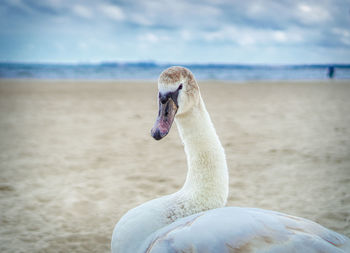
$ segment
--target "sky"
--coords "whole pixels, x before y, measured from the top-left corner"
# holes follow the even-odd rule
[[[309,64],[350,63],[350,0],[274,0],[190,0],[143,0],[136,1],[96,0],[0,0],[0,62],[81,63],[153,61],[159,63],[204,63],[263,64]]]

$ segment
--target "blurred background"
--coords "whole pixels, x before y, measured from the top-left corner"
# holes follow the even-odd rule
[[[110,242],[113,229],[118,220],[130,209],[147,201],[179,190],[185,181],[187,170],[186,157],[175,124],[167,137],[158,143],[149,135],[158,111],[156,78],[169,65],[184,65],[192,71],[198,81],[202,95],[225,151],[230,175],[228,206],[255,207],[279,211],[309,219],[350,237],[350,0],[244,0],[166,0],[162,1],[64,0],[0,0],[0,253],[39,252],[110,252]]]
[[[240,1],[217,0],[213,1],[184,1],[121,1],[105,0],[97,1],[89,0],[79,1],[57,0],[3,0],[0,9],[0,77],[43,78],[118,79],[154,79],[165,66],[179,64],[190,67],[200,79],[246,80],[307,79],[324,79],[328,77],[329,66],[336,67],[336,74],[331,76],[341,79],[350,79],[350,5],[348,0],[294,1],[262,1],[258,0]]]

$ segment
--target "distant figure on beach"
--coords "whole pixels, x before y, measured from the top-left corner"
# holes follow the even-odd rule
[[[334,66],[329,66],[328,69],[328,76],[331,80],[332,79],[334,78],[335,70]]]

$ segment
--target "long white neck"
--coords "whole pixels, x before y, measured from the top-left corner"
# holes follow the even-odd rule
[[[187,113],[176,117],[176,122],[181,138],[184,143],[188,166],[188,172],[185,184],[179,192],[149,201],[131,210],[126,214],[122,218],[115,227],[112,238],[112,252],[132,253],[137,251],[148,236],[159,229],[183,217],[206,210],[222,207],[226,204],[228,192],[228,174],[225,156],[223,148],[215,131],[208,113],[201,98],[199,104],[194,107]]]
[[[217,135],[201,96],[198,105],[194,106],[190,111],[182,115],[178,115],[175,120],[177,125],[180,136],[184,144],[188,167],[188,172],[185,184],[179,193],[186,196],[187,201],[192,201],[196,204],[201,204],[203,210],[225,206],[228,193],[228,172],[224,150]]]

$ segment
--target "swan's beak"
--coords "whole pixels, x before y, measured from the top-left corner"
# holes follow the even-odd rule
[[[151,134],[154,139],[159,140],[166,136],[169,132],[171,127],[178,108],[176,104],[171,97],[167,101],[163,101],[163,102],[159,101],[159,111],[157,119],[151,131]]]

